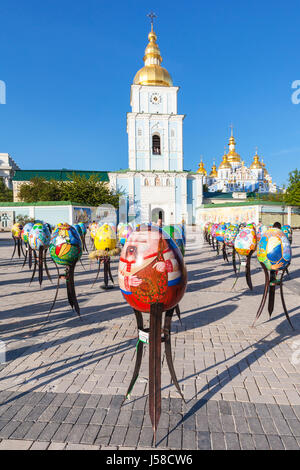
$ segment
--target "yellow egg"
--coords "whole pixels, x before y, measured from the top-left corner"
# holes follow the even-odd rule
[[[95,247],[98,250],[107,250],[105,249],[111,250],[115,248],[117,240],[116,241],[116,236],[115,232],[111,226],[107,224],[103,224],[97,231],[95,235],[94,241]]]

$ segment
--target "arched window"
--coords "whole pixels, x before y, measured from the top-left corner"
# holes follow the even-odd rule
[[[160,178],[157,176],[155,179],[155,186],[160,186]]]
[[[161,155],[161,147],[160,136],[158,134],[154,134],[152,137],[152,153],[156,155]]]
[[[170,186],[170,181],[168,177],[166,180],[166,186]]]
[[[147,178],[145,178],[144,182],[144,186],[149,186],[149,182]]]

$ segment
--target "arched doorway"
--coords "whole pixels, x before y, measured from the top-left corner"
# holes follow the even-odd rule
[[[164,224],[165,216],[164,211],[160,208],[153,208],[151,212],[151,220],[153,223],[157,223],[159,218],[161,212],[162,219],[162,223]]]

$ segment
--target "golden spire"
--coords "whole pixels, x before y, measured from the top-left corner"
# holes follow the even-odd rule
[[[256,146],[256,152],[253,158],[253,162],[250,166],[250,169],[263,169],[263,167],[262,163],[259,161],[258,150]]]
[[[152,13],[148,15],[151,19],[151,30],[148,36],[149,42],[145,50],[145,54],[143,59],[145,64],[143,68],[138,71],[134,78],[134,84],[138,85],[159,86],[173,86],[173,83],[171,77],[166,69],[161,66],[162,59],[159,48],[157,42],[156,44],[157,37],[153,29],[153,18],[156,16]]]
[[[233,134],[233,125],[231,125],[231,135],[229,141],[229,151],[227,155],[229,163],[240,163],[240,156],[235,150],[236,143]]]
[[[209,176],[212,177],[217,177],[217,171],[216,166],[214,161],[212,168],[212,170]]]
[[[222,158],[222,161],[219,167],[219,171],[221,169],[229,169],[231,170],[232,168],[228,160],[228,158],[226,152],[226,146],[224,149],[224,154]]]
[[[207,172],[204,167],[204,165],[202,159],[201,157],[201,160],[198,166],[200,167],[198,168],[197,173],[198,173],[204,176],[207,176]]]

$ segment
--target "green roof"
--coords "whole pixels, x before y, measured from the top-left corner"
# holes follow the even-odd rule
[[[67,181],[71,180],[70,176],[74,173],[77,175],[84,176],[88,179],[91,175],[95,175],[99,177],[101,181],[109,181],[108,172],[106,171],[96,171],[74,170],[63,169],[59,170],[16,170],[15,174],[12,181],[29,181],[35,177],[40,177],[48,180]]]
[[[69,205],[83,207],[91,207],[91,206],[84,204],[75,202],[67,201],[41,201],[37,202],[33,202],[31,203],[23,202],[0,202],[0,207],[13,207],[32,206],[52,206]]]

